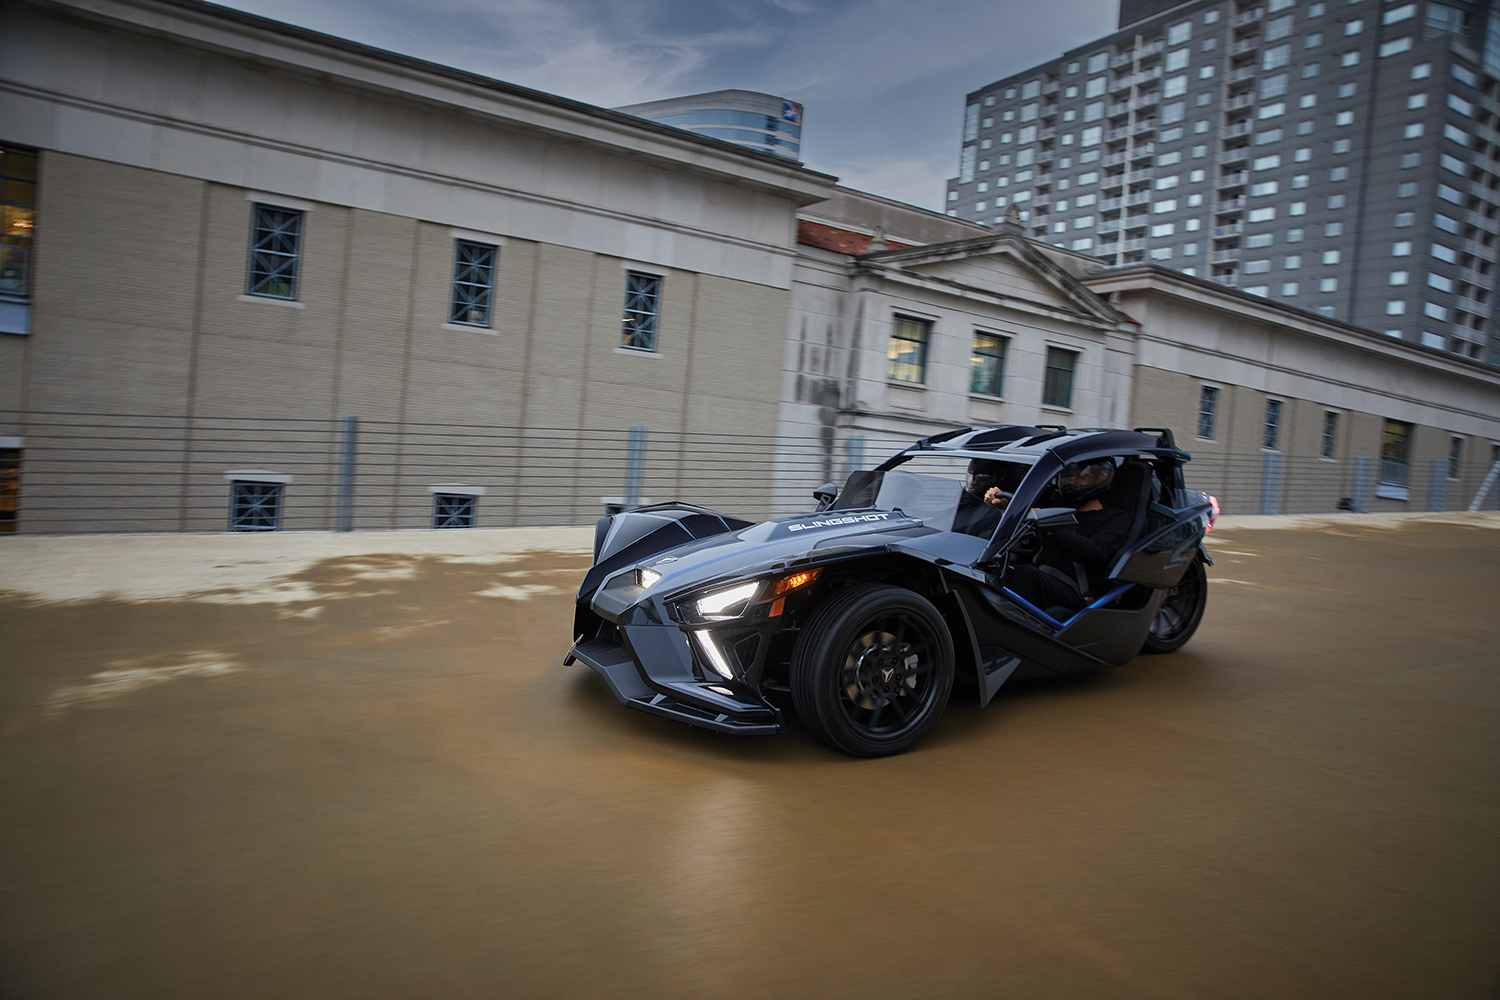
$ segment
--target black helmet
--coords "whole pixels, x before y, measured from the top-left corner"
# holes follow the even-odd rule
[[[1055,480],[1056,491],[1066,502],[1082,503],[1105,492],[1113,483],[1115,468],[1114,462],[1106,458],[1089,462],[1068,464],[1058,474]]]
[[[965,484],[965,488],[982,497],[988,489],[997,485],[1001,464],[995,460],[973,459],[969,462]]]

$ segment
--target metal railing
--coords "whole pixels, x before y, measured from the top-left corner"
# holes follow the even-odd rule
[[[279,488],[278,507],[268,526],[290,531],[425,528],[453,521],[454,497],[473,498],[462,526],[585,525],[609,510],[678,499],[753,520],[810,511],[814,486],[876,464],[912,442],[843,431],[805,436],[708,433],[638,426],[610,428],[514,427],[356,419],[232,418],[0,411],[2,429],[23,439],[17,488],[18,514],[14,529],[24,533],[131,532],[219,532],[233,529],[232,499],[241,483],[254,484],[257,498]],[[1226,513],[1290,514],[1374,509],[1449,510],[1500,508],[1499,466],[1466,465],[1455,478],[1446,460],[1397,469],[1364,457],[1335,460],[1270,452],[1217,454],[1200,450],[1184,469],[1189,486],[1217,495]]]

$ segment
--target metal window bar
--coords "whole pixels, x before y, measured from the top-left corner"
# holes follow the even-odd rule
[[[297,299],[297,285],[303,212],[258,204],[254,206],[247,294],[291,300]]]
[[[437,529],[475,528],[476,497],[472,495],[442,494],[435,494],[433,498],[433,511],[432,528]]]
[[[1218,392],[1217,388],[1204,386],[1201,391],[1197,435],[1199,439],[1211,440],[1214,434]]]
[[[280,531],[283,491],[283,484],[258,482],[236,481],[231,483],[231,498],[229,528],[230,532]]]
[[[453,285],[448,322],[486,328],[492,326],[491,307],[494,285],[494,272],[497,250],[495,246],[464,240],[456,240]]]
[[[658,321],[662,280],[660,276],[632,271],[628,271],[627,277],[622,332],[622,346],[629,349],[656,352]]]

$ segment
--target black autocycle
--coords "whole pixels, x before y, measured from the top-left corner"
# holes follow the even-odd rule
[[[1200,624],[1207,596],[1203,540],[1218,513],[1214,498],[1184,487],[1182,464],[1189,460],[1167,429],[1067,430],[1060,427],[1005,426],[953,431],[920,440],[871,471],[853,472],[840,491],[831,483],[815,491],[816,512],[753,523],[685,503],[655,505],[602,518],[595,531],[594,562],[578,591],[573,646],[564,663],[582,662],[602,676],[615,696],[629,707],[729,734],[768,735],[781,731],[787,695],[803,723],[821,740],[852,755],[870,758],[909,750],[936,727],[958,676],[972,677],[983,705],[1009,680],[1075,674],[1127,663],[1139,653],[1171,652],[1186,643]],[[1114,464],[1112,483],[1100,500],[1127,513],[1130,531],[1107,570],[1107,590],[1080,611],[1038,607],[1007,586],[1008,576],[1037,553],[1039,532],[1075,519],[1075,509],[1060,505],[1056,479],[1065,466],[1102,460]],[[984,501],[980,486],[998,487],[1010,500],[1003,511]]]

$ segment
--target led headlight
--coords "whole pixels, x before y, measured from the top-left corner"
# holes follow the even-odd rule
[[[642,567],[636,569],[636,581],[639,586],[644,589],[648,589],[661,579],[661,573]]]
[[[761,587],[760,581],[755,581],[706,595],[696,600],[693,605],[698,616],[707,620],[729,620],[743,615],[757,595]]]

